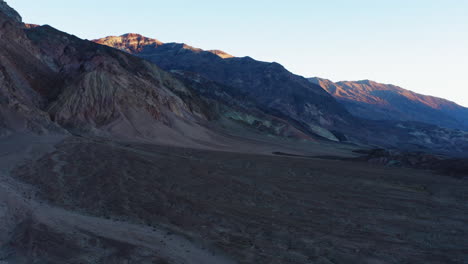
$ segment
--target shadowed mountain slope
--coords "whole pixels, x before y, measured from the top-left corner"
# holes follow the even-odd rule
[[[312,82],[319,85],[326,90],[345,106],[352,114],[358,117],[375,120],[418,121],[449,128],[461,129],[468,130],[468,109],[448,100],[430,96],[423,95],[406,90],[394,85],[387,84],[383,84],[367,80],[359,81],[344,81],[335,83],[328,80],[315,77],[308,79]]]
[[[341,126],[351,126],[354,120],[350,114],[326,92],[320,87],[309,82],[305,78],[291,73],[278,63],[270,63],[257,61],[249,57],[242,58],[216,55],[211,52],[193,48],[185,44],[174,43],[160,44],[152,44],[159,42],[134,34],[129,34],[118,37],[107,37],[94,42],[124,50],[154,63],[166,70],[174,70],[198,73],[203,77],[229,87],[236,93],[243,93],[256,103],[257,107],[265,111],[278,113],[304,125],[309,132],[317,134],[333,140],[338,140],[332,131]],[[136,49],[131,45],[126,47],[126,43],[132,43],[136,37],[142,43],[153,43]]]
[[[359,116],[353,116],[337,101],[321,87],[302,77],[291,73],[278,63],[270,63],[257,61],[249,57],[242,57],[222,58],[210,52],[190,47],[186,44],[170,43],[165,44],[158,41],[136,34],[127,34],[117,37],[108,37],[96,40],[94,42],[120,49],[152,62],[163,68],[179,75],[201,96],[210,98],[217,102],[223,102],[233,109],[245,109],[243,117],[238,119],[245,119],[245,113],[251,113],[260,112],[284,121],[306,134],[315,135],[334,141],[343,141],[416,151],[427,151],[460,155],[466,155],[468,140],[463,132],[450,129],[442,129],[424,124],[424,120],[390,120],[383,122],[363,119]],[[260,120],[257,124],[272,123]]]

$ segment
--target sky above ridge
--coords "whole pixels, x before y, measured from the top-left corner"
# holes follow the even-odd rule
[[[249,56],[258,60],[278,62],[294,73],[308,77],[317,76],[335,81],[368,79],[384,83],[391,83],[423,94],[439,96],[468,107],[468,0],[381,0],[330,0],[326,1],[312,0],[269,1],[259,0],[216,1],[212,0],[184,1],[135,0],[131,1],[111,0],[82,0],[78,1],[46,0],[37,1],[25,0],[6,0],[10,6],[16,9],[27,23],[48,24],[58,29],[85,39],[93,39],[111,35],[119,35],[130,32],[137,33],[166,42],[181,42],[204,49],[219,49],[236,56]]]

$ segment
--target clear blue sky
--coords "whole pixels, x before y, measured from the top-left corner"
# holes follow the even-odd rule
[[[385,83],[392,83],[417,92],[447,98],[468,107],[468,0],[291,0],[287,1],[239,0],[235,1],[211,0],[185,1],[134,0],[130,1],[112,0],[85,0],[75,1],[53,0],[6,0],[10,5],[20,12],[26,22],[50,25],[83,38],[92,39],[110,35],[119,35],[130,32],[138,33],[167,42],[182,42],[204,49],[220,49],[237,56],[250,56],[259,60],[279,62],[291,71],[307,77],[318,76],[336,81],[369,79]]]

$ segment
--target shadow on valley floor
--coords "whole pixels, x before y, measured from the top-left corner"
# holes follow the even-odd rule
[[[445,177],[426,171],[339,160],[294,157],[284,153],[277,155],[264,155],[233,153],[75,138],[71,138],[57,145],[57,150],[16,168],[13,173],[18,179],[37,187],[37,196],[53,205],[84,214],[146,226],[169,228],[201,247],[215,248],[237,263],[462,263],[468,261],[468,207],[467,182],[460,179]],[[40,237],[33,237],[31,243],[40,243]],[[65,256],[54,256],[64,262],[69,261]]]

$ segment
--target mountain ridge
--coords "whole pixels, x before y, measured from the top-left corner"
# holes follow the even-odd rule
[[[184,49],[190,50],[194,52],[208,52],[217,56],[224,59],[229,58],[233,58],[235,57],[221,50],[205,50],[198,48],[193,47],[184,43],[178,43],[174,42],[164,43],[156,39],[147,37],[137,33],[128,33],[118,36],[108,36],[104,38],[91,40],[94,42],[102,45],[111,46],[125,51],[131,53],[136,53],[143,52],[143,48],[152,48],[164,45],[176,45],[180,46]]]
[[[369,80],[333,82],[329,80],[317,77],[309,78],[310,81],[319,85],[326,90],[339,101],[343,103],[350,112],[359,117],[376,120],[419,121],[450,128],[468,130],[468,108],[446,99],[417,93],[391,84],[384,84]]]
[[[222,101],[240,95],[246,100],[233,100],[237,109],[250,109],[247,111],[259,111],[288,122],[307,134],[321,137],[328,140],[370,145],[391,148],[400,148],[411,151],[426,151],[458,155],[463,155],[466,151],[466,138],[463,132],[425,124],[422,120],[391,120],[381,123],[381,119],[371,120],[350,113],[342,102],[337,100],[322,87],[303,77],[290,72],[279,63],[258,61],[250,57],[236,57],[223,59],[211,53],[183,48],[186,44],[169,43],[161,45],[150,45],[130,53],[157,65],[167,71],[180,73],[193,84],[200,79],[197,75],[218,84],[213,86],[211,91],[195,84],[197,93],[214,93],[210,96]],[[108,42],[103,38],[94,41],[109,45],[114,48],[126,50],[124,41],[120,43]],[[228,96],[218,96],[220,90],[214,87],[221,87],[222,92]],[[259,122],[265,124],[264,119]],[[254,105],[254,109],[248,107]],[[392,134],[388,135],[390,130]]]
[[[298,122],[304,124],[311,133],[320,134],[334,140],[338,140],[333,131],[338,123],[342,124],[354,122],[346,119],[352,119],[351,115],[326,92],[322,88],[307,81],[304,77],[293,74],[277,63],[257,61],[249,57],[221,57],[212,53],[198,49],[187,48],[188,44],[172,43],[160,45],[150,45],[139,50],[133,49],[132,54],[154,63],[167,71],[173,71],[192,72],[200,74],[205,78],[230,87],[233,92],[244,93],[256,102],[258,106],[264,110],[276,112],[293,119]],[[127,39],[105,37],[94,41],[94,42],[126,51],[131,50],[123,46],[127,43]],[[109,40],[121,40],[119,44]]]

